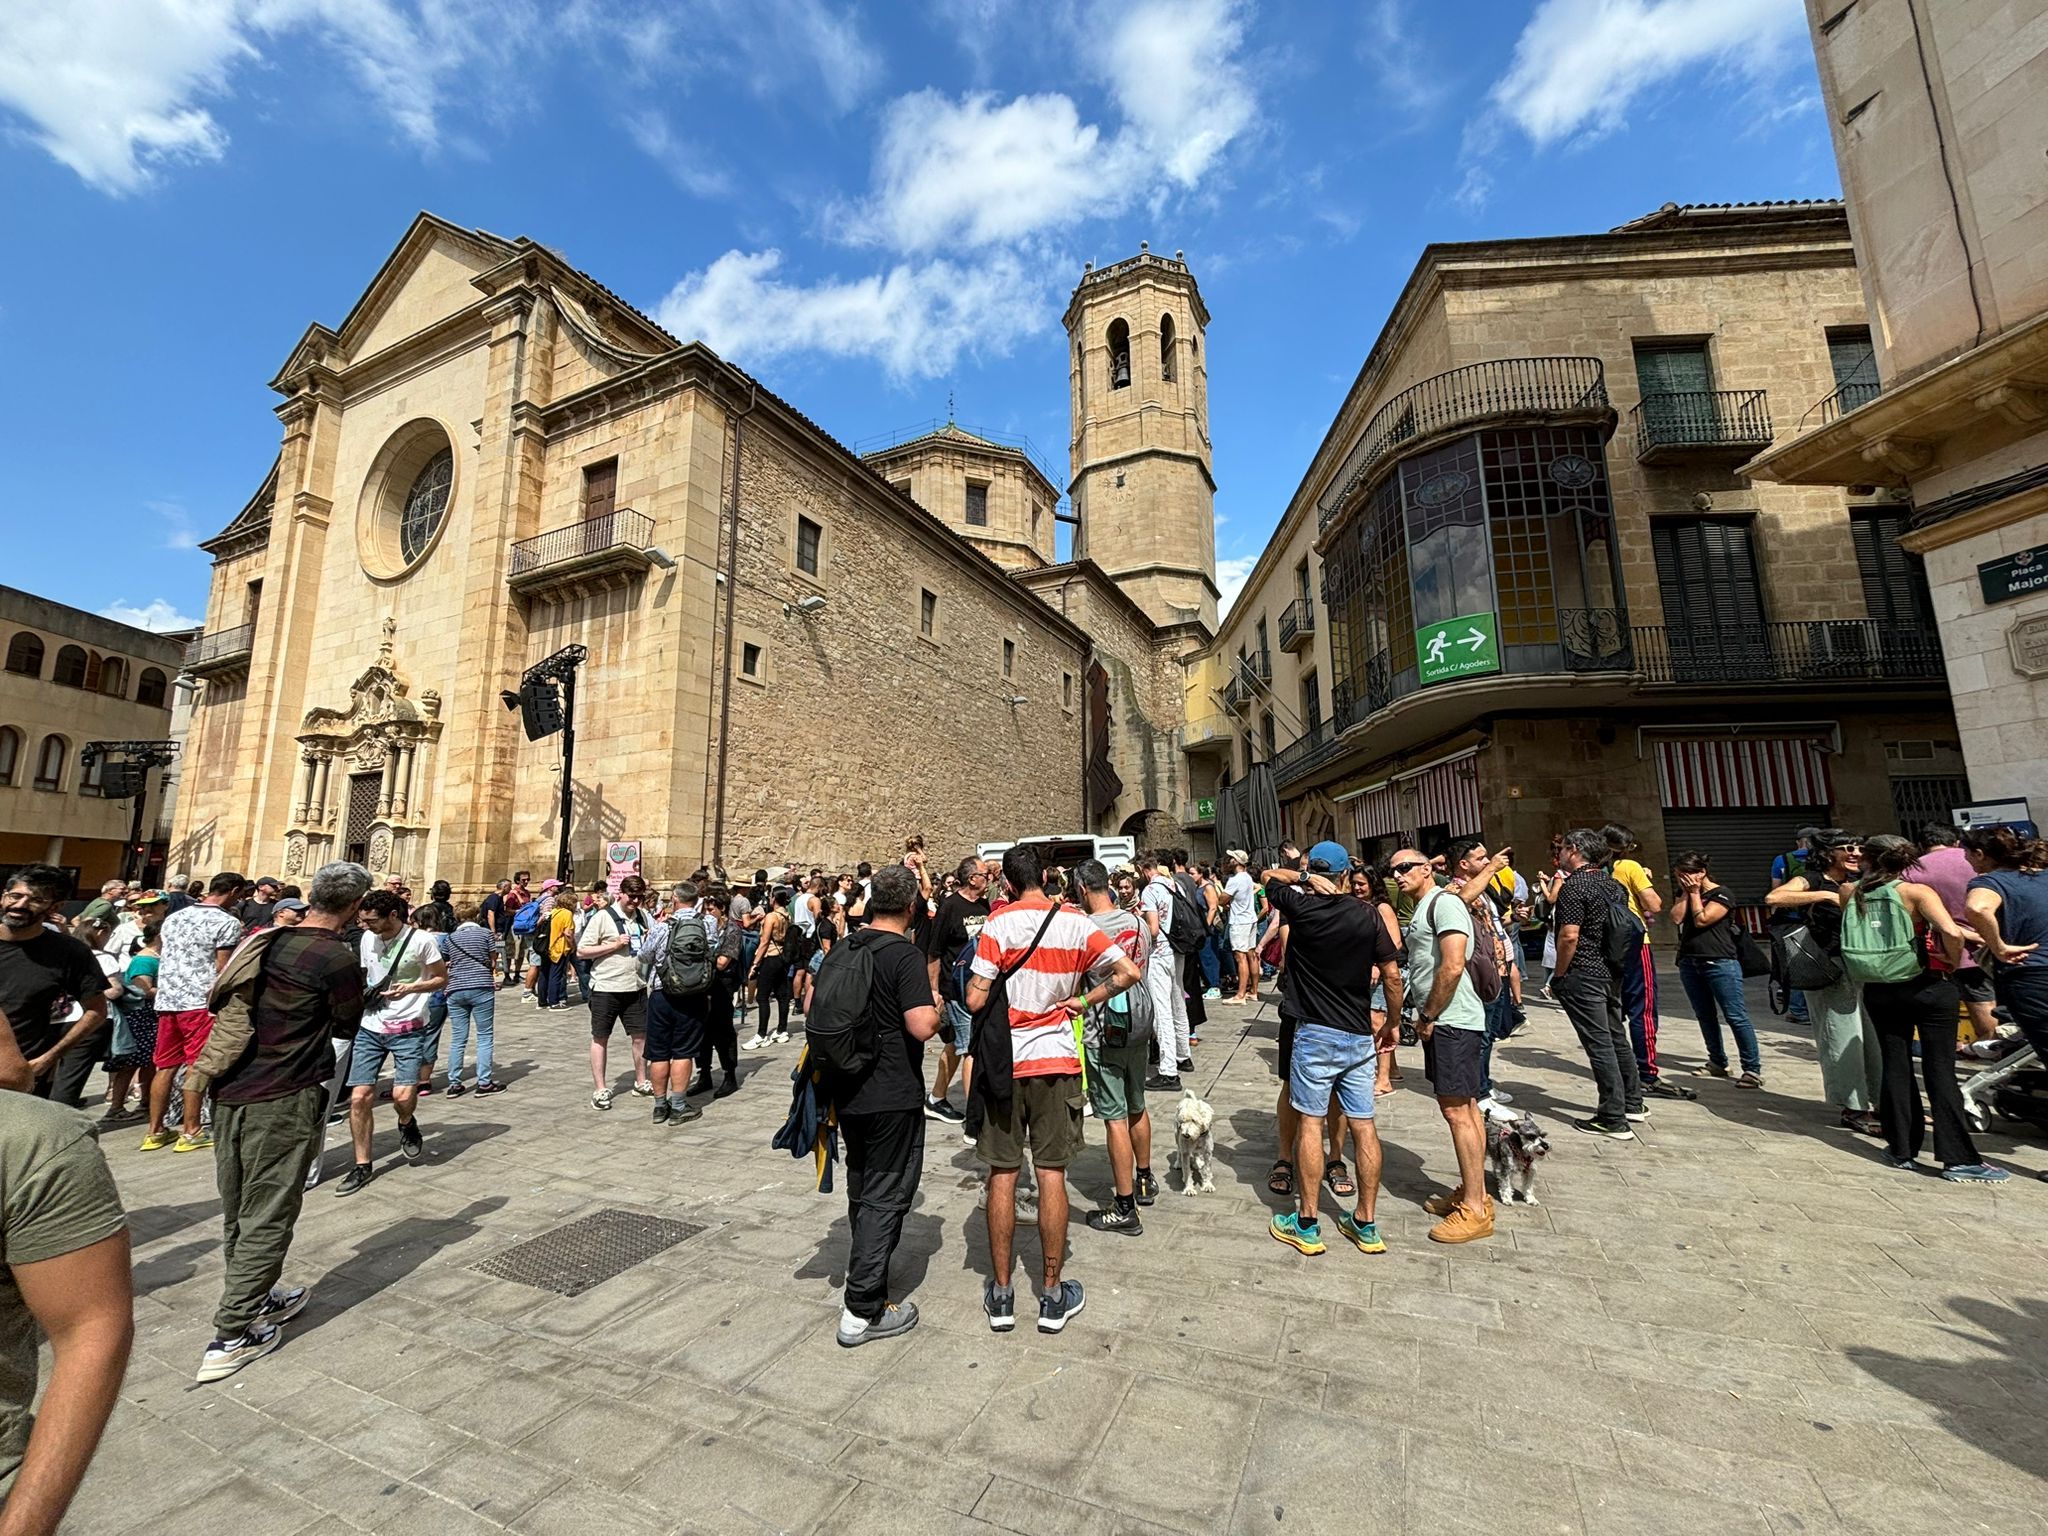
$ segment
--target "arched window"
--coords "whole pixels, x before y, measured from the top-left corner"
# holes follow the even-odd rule
[[[89,761],[81,760],[81,769],[79,779],[79,792],[83,795],[96,797],[101,795],[104,758],[96,756]]]
[[[1175,361],[1176,339],[1174,323],[1171,314],[1163,314],[1160,323],[1161,378],[1168,383],[1174,381],[1176,376]]]
[[[1112,322],[1107,333],[1110,385],[1113,390],[1129,387],[1132,381],[1129,325],[1119,318]]]
[[[9,643],[5,660],[5,672],[35,678],[40,678],[45,651],[42,639],[31,632],[20,631],[13,636]]]
[[[54,791],[61,789],[65,762],[68,752],[68,745],[62,737],[53,734],[45,737],[40,748],[34,783],[36,788]]]
[[[53,682],[74,687],[84,687],[88,669],[88,660],[86,652],[76,645],[65,645],[58,651],[52,677]]]
[[[438,530],[447,507],[452,484],[452,451],[444,448],[422,468],[408,493],[400,527],[400,551],[402,560],[409,564],[423,554]]]
[[[11,786],[15,783],[20,760],[23,739],[21,733],[11,726],[0,726],[0,786]]]
[[[97,682],[97,692],[107,696],[125,698],[126,692],[127,667],[124,659],[113,656],[105,656],[101,660]]]
[[[136,697],[137,704],[161,707],[166,703],[167,679],[165,673],[159,669],[151,667],[143,670],[139,678]]]

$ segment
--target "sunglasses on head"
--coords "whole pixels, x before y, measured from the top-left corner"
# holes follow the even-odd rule
[[[1417,869],[1432,868],[1428,861],[1418,860],[1399,862],[1391,866],[1392,873],[1398,877]]]

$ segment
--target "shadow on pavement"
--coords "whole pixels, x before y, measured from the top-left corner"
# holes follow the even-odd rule
[[[905,1216],[901,1236],[891,1262],[889,1280],[890,1296],[909,1296],[924,1284],[930,1263],[944,1242],[944,1227],[940,1216],[914,1209]],[[843,1211],[830,1225],[815,1251],[792,1272],[795,1279],[822,1279],[833,1289],[843,1288],[849,1243],[849,1223]]]
[[[333,1267],[315,1286],[309,1306],[290,1330],[294,1340],[305,1336],[418,1269],[445,1248],[467,1241],[480,1230],[482,1220],[509,1203],[504,1195],[476,1201],[452,1217],[405,1217],[358,1243],[354,1256]],[[506,1127],[492,1127],[494,1135]]]
[[[2048,1478],[2048,1440],[2040,1433],[2037,1417],[1997,1398],[1997,1390],[1986,1371],[1993,1361],[1924,1358],[1867,1347],[1850,1346],[1844,1356],[1877,1379],[1928,1404],[1940,1414],[1942,1426],[1960,1440],[2036,1478]],[[1989,1299],[1957,1297],[1947,1305],[1992,1338],[1979,1342],[2017,1367],[2032,1373],[2039,1361],[2040,1342],[2048,1325],[2048,1299],[2019,1297],[2011,1307]],[[2038,1380],[2028,1384],[2037,1392],[2044,1385]]]

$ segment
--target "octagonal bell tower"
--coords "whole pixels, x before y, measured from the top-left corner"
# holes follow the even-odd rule
[[[1073,553],[1096,561],[1157,624],[1198,620],[1212,633],[1217,623],[1212,455],[1208,426],[1205,343],[1209,316],[1183,255],[1157,256],[1143,243],[1137,256],[1083,274],[1063,318],[1070,339],[1071,503],[1077,522]]]

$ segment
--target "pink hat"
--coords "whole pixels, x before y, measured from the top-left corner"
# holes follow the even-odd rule
[[[544,892],[560,887],[562,882],[555,879],[548,879],[541,882],[540,890]]]

